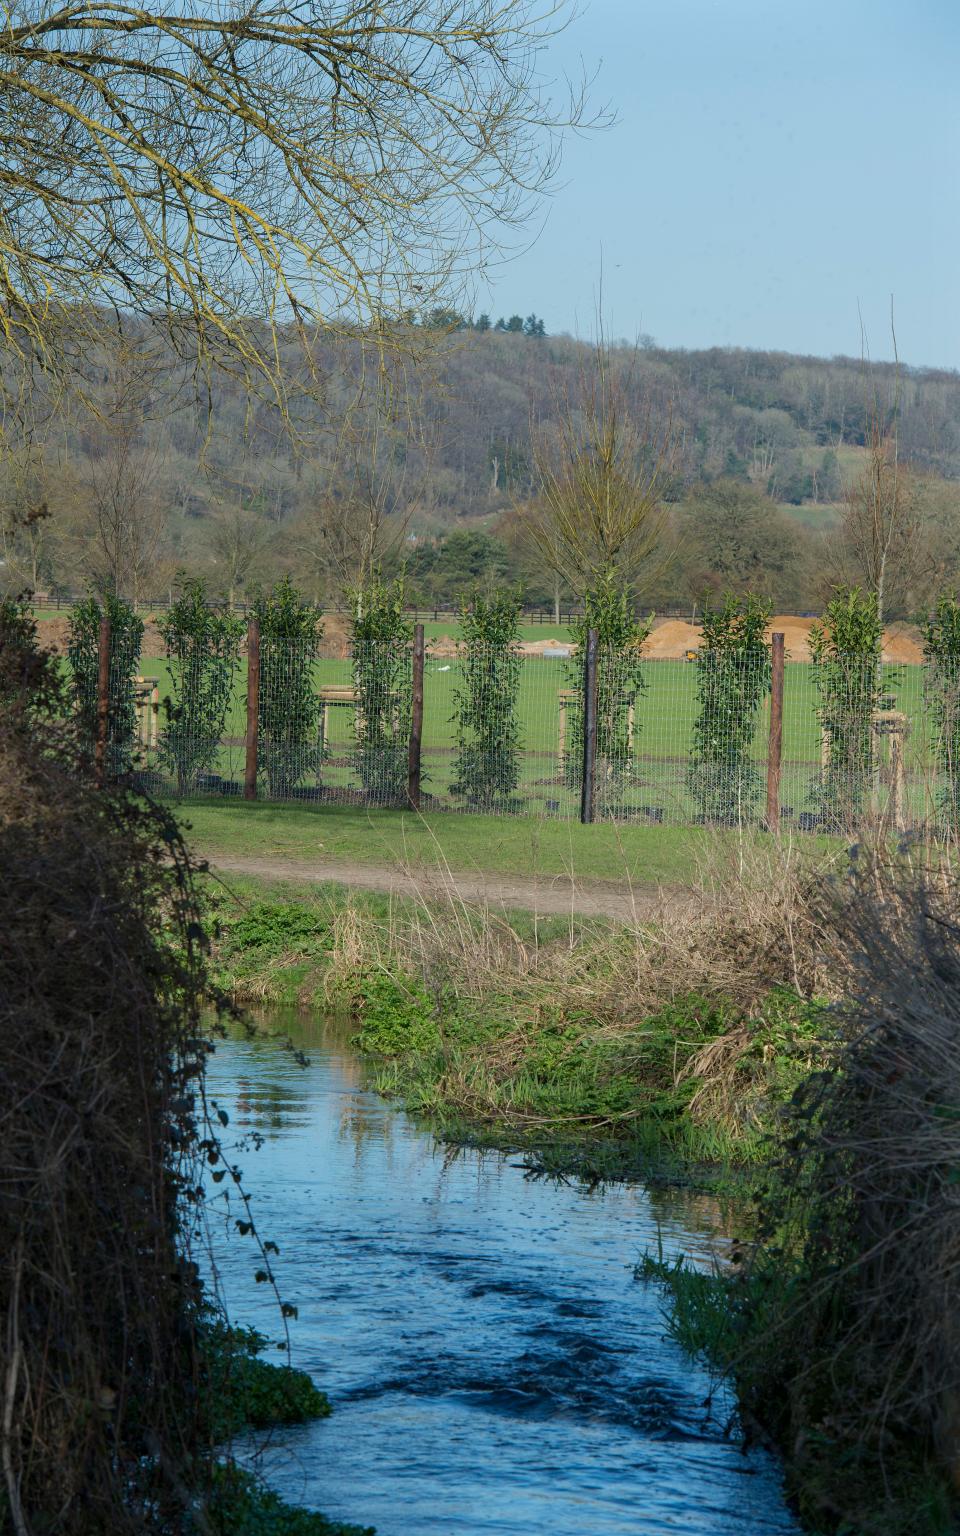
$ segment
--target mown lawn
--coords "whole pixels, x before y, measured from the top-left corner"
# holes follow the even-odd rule
[[[445,863],[453,870],[532,877],[572,874],[583,880],[688,883],[725,834],[681,827],[598,824],[592,826],[522,816],[501,818],[449,813],[417,814],[393,810],[256,802],[199,800],[185,803],[176,811],[190,841],[202,855],[215,859],[217,854],[293,861],[301,864],[313,861],[437,867]]]

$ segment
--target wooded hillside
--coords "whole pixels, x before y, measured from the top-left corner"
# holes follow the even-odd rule
[[[546,603],[555,594],[540,561],[517,533],[517,506],[536,493],[530,432],[544,432],[576,402],[578,383],[593,360],[589,346],[543,333],[543,323],[532,316],[487,329],[410,327],[410,358],[378,373],[366,348],[342,346],[321,356],[322,391],[299,394],[295,348],[288,351],[289,399],[251,403],[239,382],[221,374],[208,413],[198,405],[188,374],[159,342],[140,330],[117,349],[91,357],[72,399],[47,400],[39,387],[26,425],[8,426],[3,489],[4,586],[73,591],[108,581],[140,600],[165,596],[180,569],[207,576],[217,591],[235,599],[285,569],[310,590],[329,599],[374,562],[407,569],[413,593],[425,602],[449,601],[477,578],[523,579],[529,601]],[[672,556],[637,595],[663,605],[750,581],[765,587],[780,607],[810,607],[835,565],[823,547],[845,491],[862,466],[871,419],[898,414],[899,451],[922,498],[937,581],[952,580],[960,541],[960,376],[952,373],[740,350],[668,351],[648,343],[613,350],[638,409],[669,425],[676,449],[662,493],[672,510]],[[924,598],[918,578],[900,605]]]

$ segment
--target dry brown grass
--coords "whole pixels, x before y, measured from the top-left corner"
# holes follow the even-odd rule
[[[796,1102],[782,1157],[763,1202],[765,1233],[745,1278],[743,1340],[733,1362],[749,1409],[787,1451],[800,1501],[817,1527],[855,1529],[887,1536],[954,1530],[956,1511],[941,1489],[960,1494],[960,1200],[960,885],[939,853],[860,848],[847,902],[836,913],[836,948],[846,965],[846,995],[834,1013],[841,1040],[830,1070],[810,1077]]]
[[[494,906],[465,903],[451,884],[444,892],[433,883],[415,900],[396,900],[385,923],[351,907],[335,918],[334,962],[329,983],[332,989],[361,962],[387,968],[399,957],[438,994],[447,990],[480,1002],[502,985],[535,998],[548,989],[552,999],[587,1008],[614,1028],[694,993],[749,1014],[774,987],[789,987],[802,997],[835,995],[838,954],[833,939],[832,907],[844,900],[846,855],[813,857],[793,841],[753,836],[736,845],[720,838],[704,858],[698,879],[685,900],[665,893],[658,915],[630,926],[571,920],[560,935],[554,922],[545,941],[537,928],[529,935]]]

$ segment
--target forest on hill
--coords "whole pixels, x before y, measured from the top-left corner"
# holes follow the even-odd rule
[[[384,366],[366,344],[317,347],[309,379],[290,338],[283,400],[251,401],[241,382],[219,373],[203,409],[186,367],[148,329],[128,330],[121,345],[89,354],[75,389],[54,399],[38,389],[6,433],[2,475],[3,587],[67,594],[107,585],[140,602],[167,597],[182,572],[206,577],[212,592],[236,602],[284,572],[329,604],[377,565],[387,574],[404,569],[412,603],[454,604],[477,583],[521,582],[527,603],[546,606],[578,597],[572,583],[552,577],[525,523],[524,509],[539,494],[534,438],[556,435],[562,418],[574,420],[596,356],[589,344],[550,335],[537,315],[471,322],[442,310],[409,329],[409,343]],[[865,468],[871,424],[893,425],[922,551],[890,588],[891,610],[911,614],[937,589],[960,578],[960,375],[941,371],[745,350],[669,351],[646,339],[609,349],[623,395],[648,428],[649,447],[670,440],[657,491],[667,509],[660,549],[636,583],[637,602],[661,608],[686,606],[727,588],[762,590],[781,611],[815,609],[833,581],[854,577],[841,535],[845,500]]]

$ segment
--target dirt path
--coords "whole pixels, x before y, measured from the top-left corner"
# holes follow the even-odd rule
[[[601,916],[629,924],[648,920],[691,900],[690,892],[679,887],[633,886],[610,882],[573,880],[567,875],[545,878],[490,874],[416,870],[332,860],[304,862],[286,859],[207,854],[198,849],[215,870],[226,876],[235,873],[273,881],[336,882],[355,888],[390,894],[419,895],[428,900],[457,899],[503,909],[521,909],[547,915]]]

